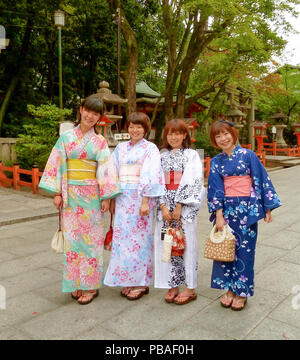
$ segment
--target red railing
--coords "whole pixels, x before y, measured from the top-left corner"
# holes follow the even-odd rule
[[[32,192],[35,194],[39,193],[38,192],[38,186],[41,175],[44,173],[39,171],[38,167],[34,166],[32,170],[28,170],[20,169],[19,165],[13,165],[13,167],[9,167],[3,166],[1,160],[0,162],[0,186],[12,187],[17,190],[20,190],[21,186],[32,188]],[[32,180],[29,182],[21,180],[20,175],[21,174],[25,174],[31,176]],[[3,171],[12,173],[12,178],[8,178],[3,172]]]

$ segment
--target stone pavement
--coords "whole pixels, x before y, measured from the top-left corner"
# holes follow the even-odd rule
[[[198,300],[180,307],[174,304],[166,304],[163,299],[165,290],[150,288],[150,294],[135,302],[131,302],[120,296],[120,288],[102,288],[99,297],[87,306],[81,306],[71,299],[70,295],[61,293],[62,271],[62,256],[54,253],[50,248],[50,241],[57,227],[57,217],[53,215],[52,200],[45,197],[0,188],[0,339],[79,339],[124,340],[143,339],[158,340],[243,339],[300,339],[300,177],[300,166],[269,172],[283,205],[273,213],[274,221],[270,225],[260,221],[256,258],[255,296],[249,300],[245,309],[241,312],[235,312],[221,307],[218,301],[223,292],[210,288],[211,261],[203,257],[204,241],[210,229],[206,204],[200,211],[198,221],[199,243],[199,269]],[[105,265],[109,260],[109,252],[105,251]],[[106,213],[106,228],[110,219]]]

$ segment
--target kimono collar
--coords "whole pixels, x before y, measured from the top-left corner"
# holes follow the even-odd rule
[[[87,136],[90,137],[92,135],[96,134],[93,126],[89,131],[84,134],[82,132],[80,126],[80,124],[74,128],[76,134],[79,138],[83,138]]]
[[[142,139],[135,144],[132,144],[132,140],[129,140],[128,145],[129,143],[130,148],[131,147],[142,144],[142,143],[146,141],[144,137],[143,139]]]
[[[228,154],[224,151],[221,153],[224,155],[230,157],[234,155],[235,156],[237,152],[241,149],[241,146],[237,145],[236,145],[232,152],[230,156],[228,156]]]

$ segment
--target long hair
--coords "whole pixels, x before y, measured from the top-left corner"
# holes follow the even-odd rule
[[[168,133],[179,132],[183,134],[186,134],[186,138],[183,141],[182,146],[185,148],[190,148],[191,146],[191,138],[188,126],[187,125],[184,121],[183,119],[174,119],[167,122],[163,130],[163,142],[161,148],[162,149],[167,148],[165,149],[171,150],[172,148],[169,143],[168,144],[167,137]]]

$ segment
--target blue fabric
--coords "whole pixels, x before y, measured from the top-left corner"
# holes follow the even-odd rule
[[[253,151],[236,146],[230,157],[223,152],[212,159],[210,172],[208,182],[208,208],[210,213],[212,213],[210,220],[215,222],[215,218],[216,210],[223,209],[223,215],[225,220],[234,231],[236,239],[236,254],[235,261],[230,263],[226,263],[214,261],[211,286],[214,288],[229,290],[240,296],[252,296],[254,293],[254,266],[255,248],[257,237],[257,222],[265,217],[266,212],[268,209],[272,210],[282,205],[272,183],[265,169],[256,155]],[[229,176],[243,176],[250,175],[252,179],[252,187],[250,197],[225,197],[224,190],[224,177]]]

